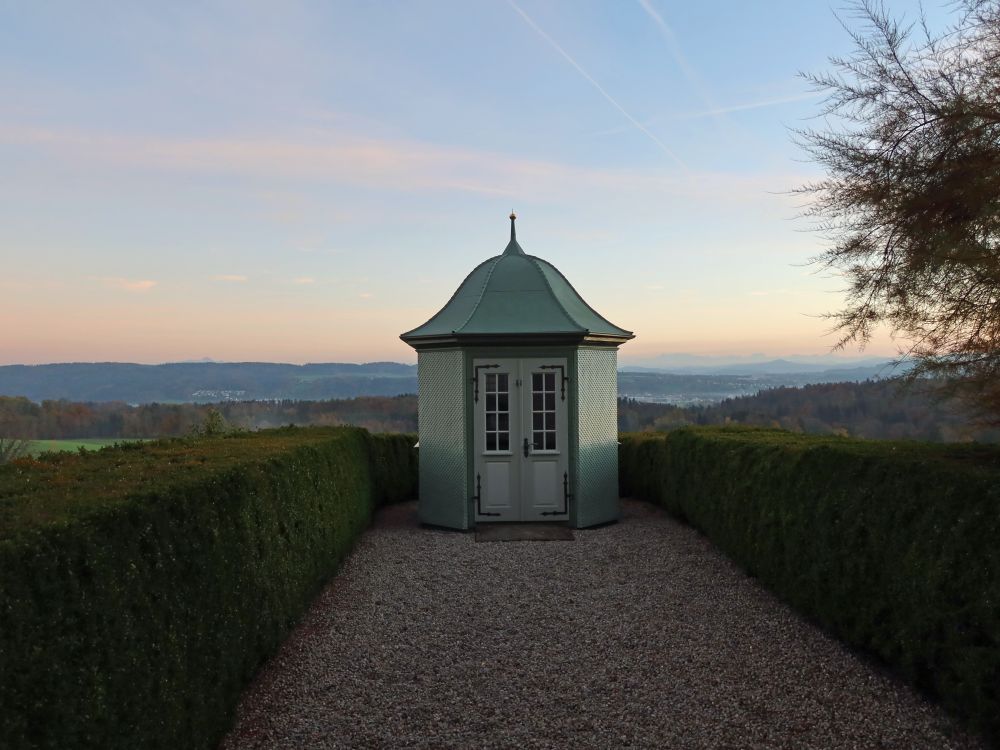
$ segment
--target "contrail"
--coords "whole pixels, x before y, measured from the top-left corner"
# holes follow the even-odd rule
[[[811,92],[809,93],[768,99],[759,101],[727,106],[721,106],[705,111],[674,115],[663,119],[695,119],[703,117],[768,107],[780,104],[814,99],[820,96],[821,92]]]
[[[645,135],[682,169],[687,169],[686,165],[658,138],[629,113],[590,75],[557,43],[528,16],[513,0],[507,0],[508,4],[521,16],[524,21],[554,49],[583,77],[637,129]]]
[[[682,52],[672,29],[660,14],[651,4],[648,0],[637,0],[639,4],[659,29],[667,44],[671,55],[690,85],[711,111],[719,107],[705,88],[696,72]]]
[[[822,96],[822,92],[812,92],[810,93],[774,98],[753,102],[718,107],[710,110],[678,113],[670,113],[653,115],[646,120],[646,125],[668,121],[677,121],[697,119],[724,114],[764,108],[782,104],[818,98]],[[630,128],[627,124],[584,134],[589,137],[605,136],[625,132]]]

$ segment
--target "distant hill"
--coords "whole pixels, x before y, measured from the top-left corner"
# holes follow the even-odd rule
[[[627,356],[620,369],[627,371],[648,371],[684,374],[777,374],[834,371],[862,368],[880,369],[891,361],[886,357],[850,357],[829,355],[789,355],[781,358],[759,354],[736,356],[717,356],[680,353],[669,353],[637,360]]]
[[[622,366],[621,371],[627,372],[664,373],[682,375],[744,375],[749,376],[772,375],[811,375],[831,379],[823,382],[833,382],[833,379],[846,380],[861,380],[878,377],[884,378],[903,374],[910,368],[906,364],[894,368],[890,360],[878,359],[813,362],[784,359],[774,359],[760,362],[747,362],[716,364],[699,364],[657,367],[629,365]]]
[[[796,363],[762,363],[760,368],[750,365],[737,365],[719,366],[709,373],[697,372],[671,372],[635,367],[624,368],[618,375],[618,395],[645,401],[689,405],[716,403],[724,399],[755,394],[761,391],[784,387],[801,387],[815,384],[865,381],[883,379],[902,374],[904,369],[891,370],[884,361],[872,366],[864,366],[847,369],[824,369],[800,371],[782,371],[784,365],[803,366]]]
[[[0,366],[0,396],[23,396],[37,402],[62,399],[81,402],[170,403],[206,403],[259,400],[321,400],[417,393],[417,366],[390,362],[376,362],[364,364],[334,363],[300,365],[256,362],[230,363],[198,361],[150,365],[123,363],[78,363]],[[650,368],[628,367],[618,374],[619,395],[642,400],[679,404],[706,404],[777,387],[873,379],[890,373],[884,361],[851,369],[815,369],[819,366],[784,360],[773,361],[709,366],[710,372],[697,372],[695,366],[685,372],[667,372]]]
[[[618,423],[620,431],[667,430],[687,425],[748,424],[819,434],[837,434],[868,438],[913,439],[952,442],[973,440],[1000,442],[1000,425],[991,428],[977,424],[963,405],[939,392],[931,381],[905,388],[893,381],[869,381],[860,383],[839,383],[765,390],[756,395],[728,399],[720,403],[686,406],[621,398],[618,403]],[[417,397],[409,396],[306,401],[227,402],[213,405],[192,403],[129,405],[118,403],[49,402],[45,407],[22,398],[0,397],[0,435],[30,439],[133,438],[185,435],[204,423],[211,410],[217,410],[230,426],[252,429],[291,424],[354,424],[375,431],[417,431]]]
[[[77,363],[0,366],[0,395],[24,396],[34,401],[65,399],[74,401],[144,403],[216,402],[223,401],[283,399],[316,400],[362,396],[393,396],[417,391],[416,366],[389,362],[378,362],[363,364],[335,363],[313,364],[184,362],[155,365],[120,363]]]

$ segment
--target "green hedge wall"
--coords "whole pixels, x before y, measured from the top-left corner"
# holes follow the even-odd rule
[[[623,494],[654,501],[705,533],[714,543],[786,601],[848,643],[873,653],[921,687],[940,697],[946,707],[995,740],[1000,739],[1000,449],[988,446],[953,446],[810,437],[774,430],[695,427],[664,434],[622,435],[619,477]]]
[[[229,727],[241,691],[291,627],[370,521],[375,504],[415,495],[414,436],[373,436],[356,428],[291,429],[124,446],[84,455],[55,453],[40,460],[22,459],[0,469],[0,746],[6,748],[210,748]]]
[[[402,433],[377,433],[370,436],[376,496],[380,504],[397,502],[416,498],[418,494],[418,455],[415,445],[418,439],[416,434]]]

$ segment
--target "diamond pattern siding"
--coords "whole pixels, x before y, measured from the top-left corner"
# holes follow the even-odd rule
[[[466,439],[464,358],[461,351],[427,351],[418,353],[419,484],[419,514],[424,523],[460,529],[468,529],[467,450]]]
[[[618,498],[617,392],[617,351],[613,349],[582,349],[578,350],[578,404],[579,450],[573,491],[577,509],[576,526],[584,527],[615,520],[619,517]]]

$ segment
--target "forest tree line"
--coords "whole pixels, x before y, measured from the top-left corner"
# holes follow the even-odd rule
[[[781,387],[761,391],[755,395],[730,398],[714,405],[683,407],[638,402],[630,399],[619,399],[618,422],[620,431],[667,430],[690,425],[716,425],[732,423],[779,428],[795,432],[814,434],[832,434],[871,439],[908,439],[938,442],[1000,442],[1000,428],[979,424],[967,406],[930,381],[918,381],[909,385],[897,380],[817,384],[800,387]]]
[[[143,438],[184,436],[198,430],[212,414],[219,414],[228,426],[239,429],[259,429],[289,425],[358,425],[374,432],[415,432],[417,428],[416,395],[389,397],[362,397],[350,399],[315,401],[244,401],[203,404],[192,403],[131,405],[119,402],[74,402],[63,400],[46,400],[39,404],[22,397],[0,397],[0,436],[34,439],[112,438]]]
[[[926,383],[907,388],[894,381],[866,381],[773,388],[754,395],[727,399],[711,406],[683,407],[625,399],[618,399],[619,431],[668,430],[688,425],[743,424],[774,427],[813,434],[833,434],[876,439],[913,439],[940,442],[984,441],[1000,443],[1000,428],[978,425],[958,401],[933,393]],[[115,402],[88,403],[48,400],[39,404],[22,397],[0,397],[0,436],[33,439],[110,438],[148,438],[189,435],[203,425],[210,414],[217,413],[230,428],[257,429],[287,425],[357,425],[375,432],[415,432],[417,428],[417,398],[413,395],[316,401],[293,400],[131,405]]]

